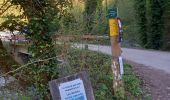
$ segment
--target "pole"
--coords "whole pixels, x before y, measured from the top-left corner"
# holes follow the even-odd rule
[[[117,97],[120,96],[118,97],[122,96],[120,97],[124,98],[124,91],[123,84],[120,71],[119,57],[121,56],[121,48],[118,41],[119,39],[119,28],[118,21],[116,17],[113,17],[109,19],[110,36],[111,45],[112,57],[112,62],[111,66],[114,79],[113,77],[113,95]]]

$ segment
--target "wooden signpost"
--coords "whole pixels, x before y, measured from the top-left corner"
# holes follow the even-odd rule
[[[123,90],[123,85],[122,78],[121,74],[123,73],[123,68],[122,70],[123,65],[121,59],[122,61],[121,54],[121,48],[119,42],[119,37],[120,33],[119,35],[120,30],[119,29],[119,25],[117,17],[117,9],[113,9],[115,8],[109,10],[109,25],[110,33],[110,37],[112,52],[112,62],[111,66],[113,75],[113,93],[116,97],[117,93],[119,96],[120,92],[124,91]]]
[[[51,95],[52,95],[52,99],[55,100],[95,100],[94,97],[93,91],[90,80],[89,81],[87,72],[83,71],[85,72],[83,72],[76,74],[66,77],[49,82]]]

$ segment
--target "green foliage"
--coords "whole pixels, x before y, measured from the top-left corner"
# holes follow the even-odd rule
[[[18,93],[17,96],[19,100],[31,100],[31,98],[27,96],[22,94],[23,93]]]
[[[170,13],[170,1],[169,0],[165,0],[164,3],[164,12],[162,17],[163,17],[164,22],[163,25],[164,23],[163,33],[164,33],[162,37],[163,38],[162,41],[163,39],[162,44],[163,44],[162,49],[165,50],[170,50],[170,31],[169,33],[170,26],[170,22],[169,24],[170,20],[170,15],[169,17]]]
[[[130,92],[133,96],[138,97],[141,95],[142,90],[140,88],[140,83],[141,83],[137,76],[135,74],[132,69],[132,66],[128,65],[124,65],[126,66],[125,69],[125,74],[123,78],[125,86],[125,90]]]
[[[97,5],[97,0],[89,1],[91,0],[86,0],[85,3],[85,13],[87,13],[87,15],[91,15],[92,14],[96,11]]]
[[[146,10],[146,0],[135,0],[135,5],[137,17],[138,24],[139,26],[139,30],[138,30],[140,35],[139,36],[141,37],[139,37],[141,45],[144,47],[146,47],[148,38],[147,35],[147,25]]]
[[[1,30],[9,30],[11,32],[17,31],[21,31],[21,30],[26,24],[26,22],[20,20],[19,16],[16,16],[11,14],[11,15],[6,16],[6,20],[2,23],[1,22],[0,29]]]
[[[151,15],[152,13],[151,18],[150,24],[151,23],[150,29],[151,27],[149,36],[148,47],[149,47],[153,49],[160,49],[162,47],[162,43],[163,27],[164,27],[163,24],[163,18],[162,18],[164,10],[164,0],[157,1],[153,0],[151,0]]]
[[[108,35],[108,31],[107,33],[108,29],[107,26],[108,28],[108,20],[106,16],[107,16],[107,13],[103,7],[104,7],[102,4],[103,0],[98,0],[97,3],[96,11],[95,14],[94,18],[93,29],[91,30],[91,34],[100,35]]]
[[[92,0],[94,1],[90,0],[86,0],[85,2],[85,6],[84,17],[86,22],[86,26],[89,33],[92,29],[94,27],[92,26],[94,22],[94,15],[96,11],[97,7],[97,0]]]
[[[52,42],[51,36],[51,31],[47,29],[51,29],[49,27],[50,23],[46,23],[50,21],[47,20],[47,22],[45,18],[44,21],[41,19],[31,19],[30,22],[29,26],[31,33],[27,36],[32,39],[33,44],[29,47],[29,51],[33,52],[32,53],[32,58],[30,62],[33,61],[38,61],[36,60],[51,58],[56,56]],[[57,61],[54,59],[51,60],[47,61],[43,61],[39,63],[34,63],[34,64],[30,66],[25,70],[29,78],[28,79],[30,82],[31,80],[31,85],[35,86],[36,90],[41,94],[36,94],[41,97],[46,96],[44,95],[49,93],[47,92],[48,88],[47,85],[49,80],[53,79],[58,77],[57,68]]]
[[[119,15],[123,22],[124,36],[124,40],[123,45],[128,46],[137,46],[137,47],[141,46],[147,48],[158,49],[162,49],[163,45],[166,48],[168,48],[168,43],[170,38],[168,30],[169,28],[169,12],[168,14],[169,10],[168,8],[169,6],[168,0],[162,0],[158,1],[154,0],[125,0],[127,1],[120,0],[117,5],[118,5],[119,11]],[[140,43],[140,45],[137,44]]]
[[[68,34],[66,35],[74,34],[79,35],[86,34],[90,34],[101,35],[106,34],[107,36],[107,33],[105,32],[107,24],[107,21],[105,11],[104,13],[102,2],[104,0],[97,0],[97,4],[95,9],[94,7],[87,8],[87,6],[93,5],[95,4],[91,4],[86,6],[87,2],[92,3],[96,1],[85,1],[85,3],[79,2],[74,1],[73,7],[70,11],[71,14],[67,17],[67,16],[62,17],[62,19],[60,21],[61,25],[61,29],[60,30],[61,34]],[[93,9],[93,13],[90,11],[88,10],[92,9]],[[88,11],[86,12],[87,9]],[[85,5],[85,9],[84,7]]]
[[[80,34],[74,31],[76,30],[80,30],[77,28],[81,28],[79,27],[81,26],[79,22],[77,22],[74,16],[72,15],[74,14],[68,14],[67,16],[63,16],[60,20],[59,22],[60,26],[60,27],[59,31],[62,33],[59,34],[65,34],[69,35],[73,34],[71,35],[76,34]],[[74,25],[79,25],[77,27]]]
[[[112,96],[113,97],[111,93],[112,93],[112,79],[113,81],[112,75],[110,69],[110,61],[111,61],[110,57],[109,57],[105,55],[99,54],[94,52],[82,50],[71,50],[69,53],[68,59],[70,67],[71,67],[69,71],[71,72],[69,73],[74,73],[85,70],[89,70],[88,71],[90,75],[91,82],[94,89],[94,92],[96,100],[111,100]]]
[[[135,6],[136,8],[136,12],[138,16],[137,17],[139,27],[140,41],[142,46],[145,47],[153,49],[161,49],[162,47],[162,39],[164,26],[165,26],[163,22],[163,15],[165,8],[165,1],[163,0],[158,1],[156,0],[147,0],[149,1],[143,0],[135,0],[136,2]]]
[[[72,3],[70,0],[60,0],[56,2],[57,1],[51,0],[40,0],[42,1],[36,0],[31,1],[29,0],[10,0],[9,2],[14,5],[19,5],[20,8],[23,9],[23,15],[21,15],[26,17],[28,21],[28,25],[27,23],[29,33],[26,37],[30,38],[32,43],[32,44],[29,48],[29,52],[31,52],[32,56],[32,57],[29,62],[30,63],[34,61],[38,61],[41,60],[43,61],[37,62],[39,63],[34,63],[28,66],[20,72],[20,73],[24,79],[25,80],[29,83],[29,87],[31,87],[36,91],[34,95],[38,97],[39,99],[48,98],[49,89],[48,88],[48,81],[58,78],[58,69],[57,65],[58,63],[56,59],[44,60],[44,62],[43,59],[47,59],[51,58],[56,57],[55,49],[53,44],[52,37],[54,35],[54,31],[57,31],[59,28],[59,22],[58,22],[62,16],[67,16],[68,14],[67,10],[71,7]],[[6,25],[5,28],[10,28],[10,31],[14,31],[15,27],[19,27],[16,25],[21,25],[18,20],[16,21],[12,19],[10,21],[9,19],[3,24]],[[14,27],[11,27],[11,24],[7,25],[11,22]]]
[[[69,57],[67,58],[68,64],[67,69],[69,69],[69,70],[65,72],[64,76],[80,72],[81,71],[87,70],[90,75],[90,79],[93,87],[96,100],[120,100],[119,96],[117,99],[112,95],[112,84],[113,80],[111,68],[110,66],[111,62],[111,57],[107,55],[104,55],[100,53],[96,53],[91,51],[84,50],[80,50],[70,49],[67,55]],[[126,93],[128,92],[125,97],[127,97],[127,95],[129,99],[136,98],[140,98],[141,93],[140,84],[140,80],[136,76],[132,70],[132,67],[129,65],[125,65],[125,74],[123,79],[125,88],[126,89]],[[130,97],[128,94],[130,93],[131,94]],[[61,76],[63,76],[62,74]]]
[[[103,0],[92,1],[88,1],[88,0],[82,3],[83,2],[78,1],[78,2],[73,0],[73,9],[70,10],[71,16],[72,17],[65,17],[65,16],[60,20],[61,26],[60,30],[61,34],[74,34],[79,35],[86,34],[103,35],[108,35],[107,28],[107,21],[108,21],[106,17],[106,13],[105,9],[103,5]],[[94,2],[96,3],[93,3]],[[93,4],[90,4],[91,3]],[[89,5],[86,5],[87,4]],[[91,6],[93,7],[90,7]]]
[[[26,36],[32,39],[32,44],[29,48],[29,50],[32,54],[32,58],[31,58],[30,62],[35,61],[37,61],[41,59],[46,59],[51,58],[56,56],[55,51],[54,53],[54,48],[51,36],[53,35],[50,26],[51,21],[47,18],[50,17],[46,15],[41,18],[36,18],[30,19],[29,23],[28,25],[31,33]],[[35,63],[29,66],[28,67],[25,71],[26,74],[27,72],[27,78],[31,83],[31,87],[34,87],[37,92],[38,93],[34,95],[37,95],[40,99],[48,94],[48,85],[47,85],[50,80],[58,77],[57,65],[57,61],[56,59],[52,59],[48,61],[44,61],[37,63]]]

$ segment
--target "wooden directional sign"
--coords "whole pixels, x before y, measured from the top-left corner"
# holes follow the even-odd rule
[[[95,100],[94,97],[93,91],[91,86],[91,82],[89,81],[87,73],[85,71],[71,76],[66,77],[49,82],[51,95],[52,95],[53,100]]]

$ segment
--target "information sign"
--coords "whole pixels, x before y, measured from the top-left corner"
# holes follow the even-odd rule
[[[68,82],[60,84],[59,88],[61,99],[62,100],[87,100],[85,91],[83,81],[81,79],[78,79]]]

